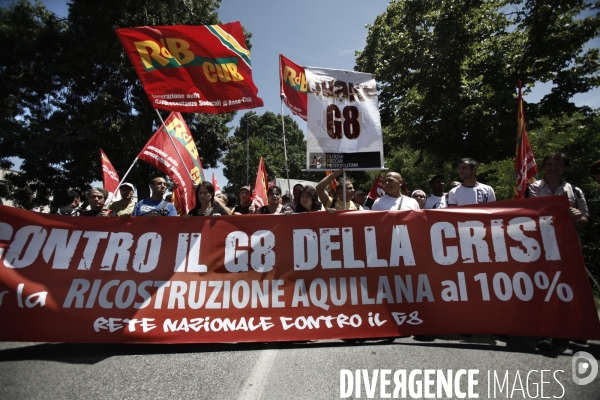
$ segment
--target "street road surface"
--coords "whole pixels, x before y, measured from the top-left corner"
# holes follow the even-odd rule
[[[470,337],[459,336],[430,336],[399,338],[392,341],[374,340],[363,343],[348,343],[334,340],[309,343],[194,344],[180,345],[30,343],[0,342],[0,399],[326,399],[349,398],[385,398],[386,394],[402,396],[402,388],[406,398],[422,398],[426,390],[435,398],[469,398],[469,378],[471,378],[471,393],[482,399],[556,398],[582,400],[600,400],[600,375],[587,385],[576,385],[572,379],[573,354],[584,351],[591,354],[593,361],[580,360],[576,363],[583,373],[576,377],[585,378],[592,372],[592,364],[600,359],[600,341],[594,341],[583,344],[570,343],[563,351],[542,352],[537,350],[532,338],[476,335]],[[438,372],[425,373],[428,368],[447,375],[450,369],[450,387],[440,387],[438,396]],[[356,392],[356,369],[360,381]],[[368,378],[365,386],[363,376]]]

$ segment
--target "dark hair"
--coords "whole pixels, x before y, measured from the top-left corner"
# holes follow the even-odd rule
[[[73,190],[69,190],[67,193],[67,199],[69,203],[72,203],[75,199],[79,199],[80,198],[80,194],[77,191]]]
[[[270,186],[267,191],[267,196],[268,196],[275,190],[277,190],[281,195],[282,191],[280,187],[276,185],[273,186]]]
[[[87,195],[88,199],[89,197],[93,191],[95,191],[99,192],[103,194],[105,200],[109,199],[108,198],[108,193],[105,189],[97,187],[94,187],[96,188],[92,188],[88,193],[88,197]]]
[[[199,209],[200,211],[201,205],[198,199],[198,193],[201,187],[204,187],[212,196],[210,202],[210,207],[214,206],[214,187],[211,182],[206,181],[202,182],[196,186],[195,191],[195,199],[196,203],[193,209],[190,210],[188,214],[193,215],[199,215],[198,213]]]
[[[311,210],[307,210],[302,206],[300,200],[296,206],[295,212],[319,211],[322,209],[322,204],[319,200],[317,192],[315,188],[311,186],[306,186],[301,190],[300,196],[305,193],[309,195],[312,199],[312,206]]]
[[[226,206],[229,208],[232,208],[236,206],[237,202],[237,198],[235,195],[228,193],[221,193],[224,194],[227,198],[227,202]]]
[[[155,176],[149,181],[149,185],[153,185],[154,181],[159,178],[164,179],[166,183],[166,178],[162,176]]]
[[[567,168],[568,168],[570,164],[570,158],[564,153],[560,152],[557,152],[550,154],[545,157],[542,164],[542,167],[544,167],[547,160],[550,159],[557,159],[561,160],[566,169]]]
[[[472,169],[478,167],[478,164],[474,159],[470,158],[464,158],[459,161],[459,164],[465,163],[469,164]]]

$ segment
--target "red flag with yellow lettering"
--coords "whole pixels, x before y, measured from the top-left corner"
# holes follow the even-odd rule
[[[135,69],[154,108],[180,112],[221,113],[244,109],[250,109],[263,106],[263,100],[257,96],[258,90],[253,82],[250,53],[245,44],[245,38],[241,24],[237,21],[229,24],[193,26],[150,26],[117,29],[116,32],[124,47]]]
[[[154,166],[166,174],[175,182],[178,192],[177,200],[182,213],[187,213],[195,204],[194,185],[198,184],[204,180],[198,152],[194,140],[188,127],[180,113],[172,113],[165,121],[165,125],[159,128],[139,154],[138,158],[145,161]]]
[[[280,53],[280,83],[282,99],[286,105],[292,112],[294,114],[300,116],[305,122],[307,119],[307,86],[304,68],[294,63],[282,55]]]

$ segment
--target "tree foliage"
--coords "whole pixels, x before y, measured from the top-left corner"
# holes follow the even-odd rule
[[[248,112],[241,117],[239,126],[234,130],[234,135],[229,138],[229,150],[223,159],[224,169],[224,176],[228,179],[229,183],[225,189],[227,192],[238,193],[239,189],[246,184],[246,166],[247,142],[249,153],[249,160],[248,177],[250,185],[254,187],[260,158],[262,155],[267,171],[268,178],[271,182],[274,178],[287,178],[286,174],[281,115],[269,112],[259,115],[253,112]],[[303,132],[291,117],[285,115],[284,120],[289,175],[289,179],[319,180],[324,177],[317,174],[302,172],[306,165],[306,145]],[[288,188],[282,188],[285,192]],[[248,143],[246,138],[248,133]]]
[[[540,82],[552,81],[554,85],[551,93],[527,109],[527,114],[533,121],[539,116],[575,111],[576,107],[569,101],[574,94],[586,92],[600,84],[600,59],[598,49],[584,49],[585,44],[600,33],[600,19],[596,13],[585,18],[579,18],[580,13],[593,8],[583,0],[543,0],[533,1],[485,0],[394,0],[369,28],[367,43],[363,51],[357,53],[356,70],[375,73],[380,87],[380,108],[383,125],[388,127],[386,154],[394,153],[394,147],[408,146],[427,152],[439,160],[438,167],[446,160],[469,156],[483,162],[507,158],[514,150],[515,130],[515,89],[520,78],[526,88]]]
[[[32,5],[28,0],[18,0],[0,9],[0,34],[5,46],[2,56],[0,80],[4,92],[0,114],[0,161],[5,169],[11,156],[23,159],[21,175],[9,175],[6,196],[25,208],[49,204],[49,198],[54,197],[53,207],[61,205],[63,193],[69,188],[84,190],[95,180],[102,180],[98,148],[103,149],[119,173],[123,175],[147,141],[159,126],[158,118],[147,98],[141,84],[114,31],[118,27],[183,24],[196,25],[220,23],[216,12],[221,0],[149,0],[142,3],[134,0],[70,1],[68,19],[59,19],[38,2]],[[227,145],[228,123],[234,118],[231,114],[217,115],[186,115],[205,168],[215,167]],[[139,161],[126,180],[138,185],[140,197],[147,195],[147,181],[159,171]]]

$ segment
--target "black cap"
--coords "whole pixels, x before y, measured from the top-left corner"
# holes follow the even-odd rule
[[[445,177],[442,175],[440,174],[432,176],[429,180],[428,183],[430,183],[437,178],[441,178],[443,182],[444,180],[445,182]]]

